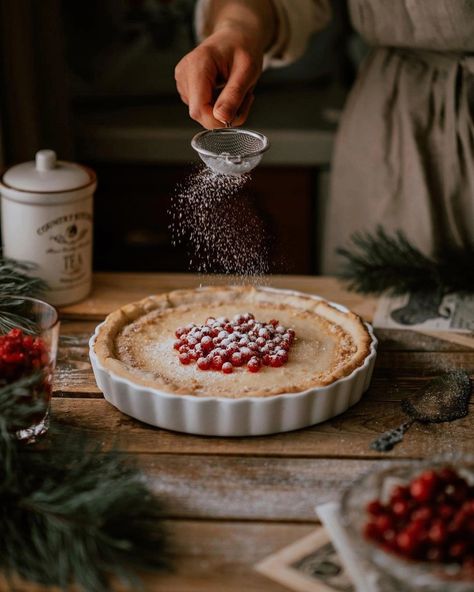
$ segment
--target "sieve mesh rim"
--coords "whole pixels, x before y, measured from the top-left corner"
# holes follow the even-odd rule
[[[259,156],[268,150],[270,146],[270,143],[267,137],[262,133],[252,130],[236,128],[216,128],[218,129],[204,130],[198,133],[192,138],[191,143],[192,148],[199,154],[213,158],[222,158],[221,155],[201,147],[200,142],[202,138],[213,134],[223,134],[230,133],[239,135],[240,134],[246,134],[258,139],[262,142],[262,147],[257,150],[248,151],[241,155],[244,158]]]

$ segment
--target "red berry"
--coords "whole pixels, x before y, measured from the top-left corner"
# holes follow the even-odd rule
[[[259,371],[261,367],[261,363],[259,359],[255,356],[249,359],[247,366],[249,371],[254,373]]]
[[[393,520],[388,514],[381,514],[376,517],[374,522],[381,533],[385,533],[387,531],[392,529],[394,525]]]
[[[407,501],[403,500],[399,500],[401,501],[397,501],[393,504],[392,509],[393,513],[400,518],[405,518],[408,514],[410,509],[410,505]]]
[[[181,364],[186,365],[190,364],[191,360],[189,353],[180,353],[179,358]]]
[[[236,352],[231,355],[231,362],[233,365],[234,366],[238,367],[243,365],[244,363],[244,359],[241,353],[240,352]]]
[[[218,355],[214,355],[211,361],[211,368],[215,370],[221,370],[224,363],[224,361],[222,357]]]
[[[251,349],[248,347],[241,347],[240,352],[245,362],[247,362],[251,358],[253,354]]]
[[[378,500],[373,500],[367,504],[366,509],[367,513],[371,514],[373,516],[377,516],[381,514],[385,511],[385,508],[382,503]]]
[[[436,521],[431,527],[428,532],[428,537],[433,543],[437,544],[441,544],[445,542],[447,535],[447,529],[445,525],[440,521]]]
[[[442,504],[437,508],[437,512],[441,519],[449,520],[454,515],[455,511],[453,507],[446,504]]]
[[[230,362],[226,362],[222,365],[222,369],[223,373],[228,374],[232,373],[233,371],[233,366]]]
[[[405,530],[401,532],[396,536],[396,541],[398,548],[409,556],[413,556],[412,555],[418,545],[418,542],[416,536],[410,532]]]
[[[400,485],[393,488],[390,500],[390,502],[393,503],[397,501],[403,500],[407,500],[410,496],[410,491],[408,486],[404,486]]]
[[[207,370],[209,369],[211,364],[209,359],[206,357],[200,357],[197,361],[197,366],[202,370]]]
[[[284,361],[281,356],[273,355],[271,356],[270,357],[270,366],[275,368],[280,367],[284,365]]]
[[[33,341],[34,341],[32,337],[28,335],[23,337],[23,347],[27,349],[30,349],[33,345]]]
[[[202,347],[204,351],[208,351],[213,348],[212,347],[213,343],[212,342],[212,338],[209,336],[204,336],[201,340],[201,347]]]
[[[416,500],[420,502],[425,502],[429,500],[431,495],[430,491],[420,479],[418,479],[413,481],[410,485],[410,492],[412,497]]]
[[[413,521],[423,522],[427,522],[431,519],[433,514],[431,508],[426,506],[424,506],[419,508],[412,512],[411,517]]]

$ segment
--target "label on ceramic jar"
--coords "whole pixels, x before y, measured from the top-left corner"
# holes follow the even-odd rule
[[[48,284],[50,288],[46,299],[53,304],[67,304],[86,296],[90,288],[92,267],[92,233],[93,227],[92,196],[67,204],[48,206],[39,206],[3,199],[2,208],[2,230],[5,255],[12,258],[33,262],[38,266],[38,273]]]

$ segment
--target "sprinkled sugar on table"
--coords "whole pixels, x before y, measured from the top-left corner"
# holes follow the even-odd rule
[[[408,331],[378,330],[379,352],[371,386],[361,402],[342,415],[317,426],[290,433],[254,438],[218,438],[193,436],[169,432],[143,424],[119,412],[105,401],[95,383],[88,357],[88,340],[96,325],[112,310],[151,294],[208,283],[205,277],[188,274],[105,274],[96,274],[93,294],[81,303],[62,309],[61,340],[52,406],[57,421],[73,430],[81,426],[96,434],[106,446],[117,441],[121,452],[135,454],[167,507],[166,525],[170,534],[175,565],[174,573],[146,578],[148,589],[185,592],[241,592],[244,586],[248,592],[282,592],[287,589],[254,571],[253,566],[266,556],[311,532],[317,522],[314,505],[333,499],[350,481],[382,458],[419,458],[452,450],[472,451],[474,444],[474,414],[453,423],[413,427],[405,441],[387,454],[376,454],[368,445],[378,434],[396,425],[400,418],[399,401],[431,377],[450,368],[462,368],[474,376],[474,348],[466,337],[461,342],[449,334],[444,338]],[[269,285],[317,294],[347,306],[370,322],[376,306],[376,299],[349,293],[334,277],[276,276],[269,279]],[[213,283],[229,283],[224,279],[213,279]]]

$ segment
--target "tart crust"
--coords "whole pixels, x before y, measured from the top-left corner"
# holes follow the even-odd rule
[[[268,288],[231,286],[227,287],[208,287],[175,291],[146,298],[138,302],[127,305],[108,315],[99,330],[93,347],[99,361],[106,369],[118,376],[140,385],[158,389],[172,394],[234,398],[271,396],[280,394],[301,392],[313,387],[326,386],[346,376],[363,364],[370,351],[371,338],[362,320],[355,313],[341,311],[325,301],[307,295]],[[249,373],[245,367],[236,369],[229,375],[212,371],[202,371],[194,364],[184,366],[180,364],[177,353],[173,348],[175,328],[190,322],[201,324],[210,316],[231,316],[250,311],[258,320],[267,322],[271,318],[277,318],[281,324],[296,329],[296,339],[291,349],[288,363],[279,368],[263,367],[259,373]]]

